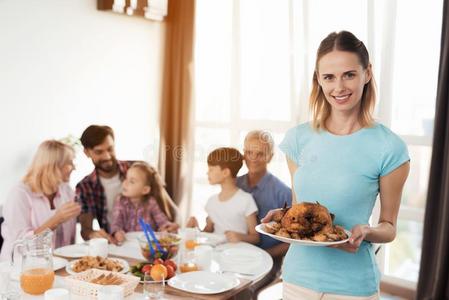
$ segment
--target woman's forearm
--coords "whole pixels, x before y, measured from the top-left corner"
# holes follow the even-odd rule
[[[55,230],[59,224],[59,218],[55,217],[57,216],[52,216],[45,222],[40,226],[34,230],[35,235],[40,233],[46,229]]]
[[[366,232],[365,240],[375,243],[386,243],[390,242],[394,240],[396,236],[396,227],[392,224],[389,222],[384,221],[386,222],[380,222],[377,226],[371,227],[368,225],[365,226],[364,229]]]

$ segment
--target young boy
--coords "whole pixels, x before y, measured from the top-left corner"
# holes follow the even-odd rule
[[[211,196],[208,200],[205,208],[208,215],[206,221],[206,225],[203,231],[224,234],[229,242],[237,242],[241,241],[256,244],[259,242],[259,236],[255,229],[257,222],[257,214],[258,210],[252,195],[240,189],[236,186],[236,176],[243,163],[243,156],[237,149],[231,148],[218,148],[210,153],[207,158],[208,168],[208,179],[210,184],[220,184],[222,190],[218,194]],[[198,223],[195,217],[191,217],[187,223],[187,227],[197,227]]]

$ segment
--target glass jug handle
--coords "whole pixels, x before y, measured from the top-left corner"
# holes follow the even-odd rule
[[[22,250],[24,245],[23,244],[23,239],[19,240],[17,240],[13,245],[11,255],[11,265],[14,265],[14,254],[16,251],[16,249],[19,249],[20,252],[19,253],[23,255]]]

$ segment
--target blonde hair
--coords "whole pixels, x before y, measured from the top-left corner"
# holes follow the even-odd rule
[[[26,174],[23,179],[23,182],[29,186],[34,193],[42,193],[46,195],[50,195],[54,193],[58,190],[59,185],[63,182],[62,167],[73,159],[74,153],[74,149],[70,146],[56,140],[48,140],[41,143]]]
[[[145,178],[145,184],[150,187],[150,193],[142,199],[147,202],[150,197],[154,197],[159,207],[166,215],[170,221],[173,221],[175,216],[175,208],[176,206],[173,201],[165,190],[163,181],[157,170],[144,161],[139,161],[132,164],[130,168],[134,168],[140,170],[144,174]]]
[[[365,45],[354,35],[348,31],[332,32],[323,40],[322,40],[318,49],[312,85],[312,90],[309,99],[309,103],[313,116],[312,127],[317,130],[325,128],[325,124],[331,113],[331,106],[327,101],[320,85],[319,84],[317,75],[318,71],[318,63],[323,56],[335,50],[350,52],[357,55],[362,66],[365,70],[370,66],[369,55]],[[362,127],[369,127],[373,125],[374,121],[373,114],[376,98],[376,86],[373,74],[372,75],[370,81],[364,85],[361,101],[361,107],[359,117],[359,122]]]

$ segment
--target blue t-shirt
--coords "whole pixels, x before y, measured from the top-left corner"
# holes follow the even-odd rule
[[[299,167],[292,178],[297,201],[318,202],[328,208],[335,216],[334,224],[338,224],[349,230],[356,224],[367,224],[378,194],[380,177],[388,174],[409,160],[406,144],[395,134],[383,125],[377,123],[372,127],[362,129],[350,135],[338,136],[325,131],[315,131],[308,122],[289,129],[279,148]],[[287,282],[321,292],[357,296],[370,296],[378,291],[380,276],[375,259],[371,243],[364,241],[355,254],[327,247],[312,247],[291,244],[283,265],[283,278]]]
[[[246,174],[237,178],[237,186],[247,192],[252,194],[258,208],[258,223],[264,217],[265,217],[269,210],[283,207],[286,202],[287,206],[291,206],[292,196],[291,189],[271,173],[267,172],[254,187],[250,187],[248,183],[248,175]],[[265,235],[261,235],[258,246],[263,249],[267,249],[283,242],[281,242]]]

